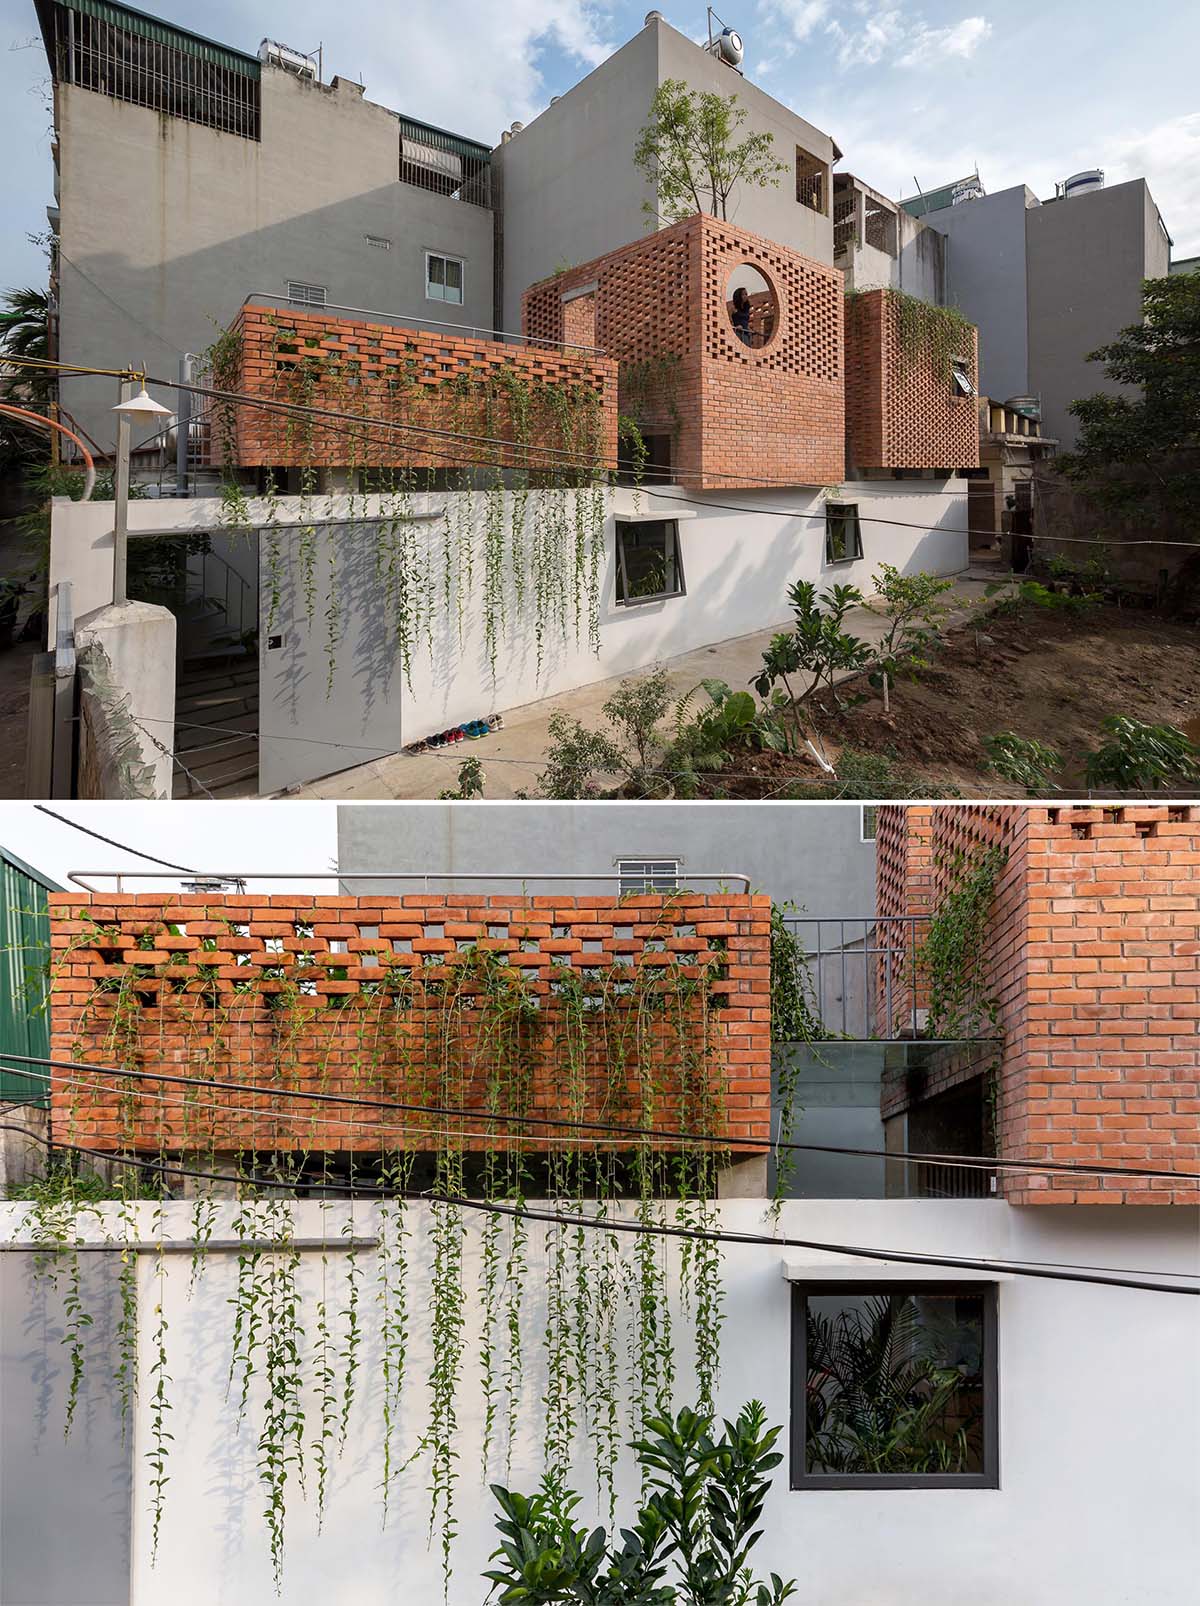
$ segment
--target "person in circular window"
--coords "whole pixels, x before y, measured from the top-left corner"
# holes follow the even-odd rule
[[[731,323],[740,340],[748,346],[752,344],[750,327],[751,309],[751,301],[749,293],[744,286],[739,286],[734,291],[732,304]]]

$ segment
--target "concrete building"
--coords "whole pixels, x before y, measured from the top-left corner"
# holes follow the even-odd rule
[[[754,833],[745,832],[746,805],[714,803],[700,810],[687,804],[655,803],[608,806],[433,803],[423,807],[387,808],[346,805],[338,807],[338,865],[347,894],[411,890],[453,891],[480,875],[507,877],[494,883],[495,892],[560,890],[580,895],[633,889],[639,878],[711,891],[723,873],[737,872],[779,904],[792,904],[811,919],[871,916],[875,897],[874,811],[863,806],[779,803],[756,813]],[[370,872],[408,873],[409,882],[389,885],[371,878]],[[601,881],[571,881],[572,874],[608,878]],[[701,872],[709,877],[701,887],[692,878]]]
[[[901,202],[902,209],[924,220],[946,238],[945,297],[979,328],[980,388],[997,406],[1025,396],[1040,397],[1042,430],[1068,451],[1076,439],[1077,425],[1067,408],[1078,397],[1115,390],[1098,365],[1087,362],[1088,354],[1115,337],[1120,329],[1141,319],[1141,281],[1168,273],[1171,240],[1144,179],[1109,186],[1091,184],[1042,203],[1025,184],[987,195],[977,183],[964,190],[955,185]]]
[[[77,0],[36,0],[54,85],[56,246],[54,266],[58,353],[74,363],[105,367],[144,362],[149,373],[173,380],[183,353],[205,353],[253,291],[306,305],[391,310],[418,328],[427,320],[491,329],[493,321],[493,226],[489,149],[370,102],[362,85],[342,76],[318,83],[311,65],[269,49],[261,59],[119,5],[100,7]],[[105,452],[112,450],[115,382],[80,378],[63,382],[62,404]]]

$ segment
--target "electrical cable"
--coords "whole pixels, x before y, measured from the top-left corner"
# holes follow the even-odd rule
[[[88,1062],[12,1054],[0,1050],[0,1064],[45,1067],[108,1077],[214,1089],[221,1091],[409,1113],[446,1119],[472,1119],[503,1126],[551,1128],[644,1140],[706,1144],[720,1148],[747,1148],[757,1152],[815,1152],[935,1164],[957,1169],[1012,1170],[1021,1172],[1200,1182],[1200,1174],[1163,1169],[1087,1166],[1073,1162],[1031,1161],[1009,1157],[957,1155],[928,1152],[878,1150],[846,1146],[819,1145],[687,1132],[653,1127],[637,1127],[616,1123],[521,1115],[454,1106],[420,1104],[298,1088],[286,1088],[103,1065]],[[54,1078],[41,1072],[41,1079],[52,1083]]]
[[[877,1262],[921,1265],[1171,1294],[1200,1295],[1200,1282],[1194,1288],[1144,1279],[1123,1278],[1085,1270],[1073,1271],[1017,1261],[929,1254],[913,1251],[873,1248],[780,1235],[744,1233],[722,1229],[577,1214],[521,1204],[506,1204],[462,1195],[352,1183],[338,1186],[284,1180],[245,1172],[235,1177],[155,1160],[142,1160],[73,1144],[61,1144],[17,1126],[0,1123],[0,1130],[12,1131],[51,1151],[63,1151],[163,1175],[175,1175],[293,1192],[301,1186],[307,1195],[359,1196],[369,1198],[402,1198],[409,1202],[450,1206],[478,1213],[614,1233],[777,1249],[800,1248]],[[820,1281],[821,1266],[813,1266],[811,1280]]]
[[[139,1097],[160,1104],[168,1104],[187,1113],[199,1109],[215,1110],[230,1115],[236,1114],[251,1120],[262,1117],[290,1120],[283,1112],[234,1106],[203,1100],[188,1099],[184,1105],[170,1095],[141,1093]],[[387,1143],[388,1129],[377,1122],[357,1121],[346,1119],[313,1116],[299,1119],[304,1129],[314,1133],[320,1128],[333,1127],[341,1131],[350,1128],[367,1131],[385,1140],[381,1146],[385,1150],[394,1147]],[[1084,1269],[1166,1277],[1185,1277],[1192,1273],[1106,1265],[1081,1267],[1080,1263],[1026,1261],[1022,1264],[1053,1266],[1071,1269]],[[415,1135],[445,1139],[445,1127],[418,1127],[404,1123],[402,1132],[396,1135],[406,1140]],[[539,1145],[572,1146],[580,1144],[599,1146],[604,1140],[600,1138],[545,1137],[539,1140]],[[485,1144],[495,1142],[495,1133],[467,1132],[459,1128],[452,1134],[456,1140],[467,1139]],[[83,1088],[86,1084],[66,1077],[61,1085]],[[908,1161],[918,1167],[932,1162]]]
[[[35,809],[66,825],[107,845],[115,847],[121,851],[146,860],[159,866],[191,876],[201,874],[195,870],[162,859],[138,849],[132,848],[58,813],[44,804],[39,802],[34,804]]]

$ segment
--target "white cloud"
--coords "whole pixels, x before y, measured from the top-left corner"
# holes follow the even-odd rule
[[[848,26],[836,19],[830,20],[826,30],[836,43],[838,64],[843,67],[876,65],[900,46],[907,36],[910,25],[900,10],[887,7],[876,7],[860,4],[854,7],[857,18],[848,18]]]
[[[829,0],[759,0],[758,10],[760,15],[766,19],[773,18],[781,22],[789,29],[794,41],[798,42],[808,38],[827,17],[830,9]]]
[[[1098,163],[1104,168],[1109,184],[1144,176],[1174,243],[1174,255],[1178,257],[1200,254],[1200,113],[1188,113],[1163,122],[1143,131],[1126,132],[1099,146]]]
[[[954,57],[968,59],[991,34],[992,28],[988,19],[974,15],[948,27],[931,28],[920,22],[912,33],[910,46],[896,64],[903,67],[921,66]]]

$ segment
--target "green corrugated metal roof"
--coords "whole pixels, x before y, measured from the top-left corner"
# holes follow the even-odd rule
[[[209,63],[257,79],[261,73],[261,64],[258,58],[230,48],[131,7],[113,3],[109,0],[54,0],[64,8],[95,17],[127,31],[192,54]]]
[[[490,158],[492,148],[440,128],[397,113],[402,133],[407,133],[413,140],[430,142],[438,147],[475,160]],[[433,136],[431,141],[427,136]]]
[[[951,206],[954,192],[959,186],[976,178],[977,174],[971,173],[960,179],[900,202],[900,207],[914,217],[922,217],[927,213]]]
[[[62,889],[5,849],[0,848],[0,1052],[45,1058],[49,1057],[50,1033],[46,1003],[50,954],[50,930],[46,893]],[[0,1100],[42,1104],[49,1103],[46,1083],[39,1078],[0,1066]]]

